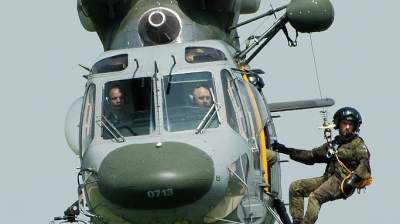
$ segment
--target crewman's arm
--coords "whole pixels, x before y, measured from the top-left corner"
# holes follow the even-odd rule
[[[354,174],[358,177],[362,179],[368,179],[371,175],[371,170],[369,161],[370,159],[370,154],[366,146],[362,141],[362,144],[358,147],[357,148],[357,152],[356,156],[357,156],[358,165],[354,171]]]

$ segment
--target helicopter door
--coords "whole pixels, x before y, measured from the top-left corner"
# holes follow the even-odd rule
[[[254,158],[254,169],[260,171],[260,152],[261,146],[260,135],[267,120],[267,110],[262,97],[256,88],[241,79],[232,79],[228,71],[224,70],[221,73],[224,92],[226,90],[225,97],[229,96],[230,99],[225,99],[227,111],[228,124],[236,131],[240,133],[251,144]],[[241,76],[240,74],[236,74],[237,76]],[[257,173],[261,175],[261,172]]]
[[[235,84],[234,80],[231,75],[227,70],[222,70],[221,73],[222,85],[224,93],[225,101],[226,112],[227,122],[232,129],[239,133],[247,142],[249,138],[246,121],[243,108],[241,100],[240,102],[240,97]]]
[[[252,86],[248,83],[241,80],[237,81],[239,93],[242,98],[242,99],[247,116],[250,123],[251,137],[257,137],[264,126],[266,119],[265,112],[266,114],[266,109],[263,103],[259,105],[259,101],[256,96],[260,95],[259,94],[254,88],[253,86]]]
[[[94,137],[94,127],[95,97],[96,89],[94,84],[90,84],[87,88],[85,93],[82,110],[81,112],[80,129],[80,155],[81,157],[85,154],[84,153],[92,141]]]
[[[255,170],[259,171],[257,174],[261,175],[260,169],[261,167],[260,154],[261,144],[260,137],[264,137],[260,135],[266,122],[266,108],[264,102],[260,100],[261,97],[258,91],[251,85],[247,82],[241,81],[243,80],[238,80],[237,82],[240,95],[241,96],[249,123],[251,137],[251,141],[250,141],[252,148],[254,159],[253,165]]]

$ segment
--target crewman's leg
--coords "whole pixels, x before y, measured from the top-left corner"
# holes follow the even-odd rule
[[[277,153],[274,151],[267,149],[267,162],[269,167],[273,166],[276,163],[277,159]]]
[[[322,205],[326,202],[335,200],[343,198],[343,197],[340,191],[340,183],[339,179],[335,176],[332,176],[326,181],[318,188],[309,195],[308,204],[304,219],[302,223],[312,224],[316,222],[318,218],[318,214]]]
[[[304,212],[304,197],[307,197],[316,189],[323,183],[324,177],[316,177],[318,178],[303,179],[292,182],[289,188],[289,210],[292,217],[294,223],[299,221],[299,223],[303,220]]]

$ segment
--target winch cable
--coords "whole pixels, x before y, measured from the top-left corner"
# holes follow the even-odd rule
[[[324,109],[326,108],[325,107],[323,103],[321,87],[319,79],[319,74],[318,72],[316,59],[314,49],[311,33],[310,34],[310,42],[312,53],[314,65],[315,72],[318,86],[321,103],[323,109],[320,112],[321,115],[323,119],[323,125],[317,129],[321,130],[325,130],[324,136],[327,130],[331,131],[329,129],[336,126],[333,124],[329,124],[328,120],[327,122],[328,115],[328,111]]]
[[[313,57],[314,67],[316,74],[316,75],[319,91],[321,103],[322,105],[322,93],[320,85],[318,69],[317,68],[316,58],[315,56],[313,44],[312,37],[311,33],[309,34],[311,47]],[[323,111],[325,111],[324,108],[323,106]]]

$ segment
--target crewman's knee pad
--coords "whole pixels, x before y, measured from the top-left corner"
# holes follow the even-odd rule
[[[299,180],[295,180],[297,181],[294,181],[290,184],[289,189],[289,195],[292,195],[297,194],[298,190],[302,188],[301,185],[301,181]]]

